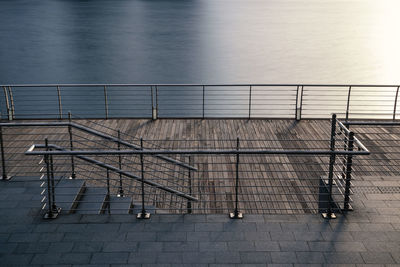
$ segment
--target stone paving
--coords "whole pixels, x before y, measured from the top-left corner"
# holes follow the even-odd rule
[[[44,221],[39,211],[40,191],[38,183],[25,183],[15,180],[0,182],[0,266],[7,266],[188,266],[331,266],[400,266],[400,193],[355,195],[354,211],[345,216],[338,216],[337,220],[326,221],[318,215],[245,215],[244,220],[230,220],[227,215],[153,215],[150,220],[137,220],[134,215],[61,215],[56,220]]]

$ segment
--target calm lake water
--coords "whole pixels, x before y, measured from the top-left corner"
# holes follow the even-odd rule
[[[0,83],[212,83],[352,83],[393,84],[400,83],[400,15],[400,1],[376,0],[228,0],[124,0],[107,1],[46,0],[0,0]]]
[[[400,84],[400,0],[374,0],[267,0],[116,0],[112,1],[42,0],[0,0],[0,84],[41,83],[323,83]]]

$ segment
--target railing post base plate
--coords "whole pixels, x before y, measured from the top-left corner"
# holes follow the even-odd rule
[[[229,214],[229,218],[232,219],[243,219],[243,213],[239,212],[233,212]]]
[[[324,219],[335,219],[338,217],[333,213],[332,212],[329,216],[329,213],[323,213],[321,214]]]
[[[48,212],[44,215],[44,219],[56,219],[60,213],[61,212],[61,208],[56,208],[56,210],[51,212],[52,213]]]
[[[11,176],[5,175],[7,176],[0,176],[0,180],[4,181],[8,181],[9,180],[13,177]]]
[[[136,218],[139,219],[150,219],[150,213],[144,213],[140,212],[142,213],[138,213]]]

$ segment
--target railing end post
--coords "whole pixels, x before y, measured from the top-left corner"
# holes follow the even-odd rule
[[[47,188],[48,196],[47,194],[48,202],[48,210],[46,214],[44,215],[44,219],[53,219],[57,218],[61,211],[61,208],[57,207],[55,203],[54,180],[54,170],[53,165],[52,158],[48,157],[50,156],[45,154],[44,159],[46,166],[47,184]],[[49,151],[48,140],[46,137],[45,140],[46,151]]]
[[[353,155],[349,154],[350,155],[347,155],[346,163],[345,180],[344,204],[343,210],[346,212],[348,211],[352,211],[353,210],[350,204],[350,194],[352,174]],[[349,134],[348,147],[347,151],[353,151],[354,149],[354,132],[351,131]]]

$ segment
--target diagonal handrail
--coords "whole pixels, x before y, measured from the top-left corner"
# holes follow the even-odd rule
[[[80,130],[90,133],[99,137],[101,137],[110,141],[124,145],[128,147],[136,150],[140,150],[141,148],[140,147],[125,141],[100,132],[89,128],[80,124],[75,123],[71,121],[71,126]],[[155,158],[156,157],[169,162],[180,166],[191,170],[197,171],[197,168],[194,167],[180,161],[161,155],[155,155]]]
[[[100,132],[89,128],[80,124],[73,122],[25,122],[21,123],[0,123],[0,126],[14,127],[25,126],[51,126],[64,127],[69,126],[94,135],[108,140],[117,143],[124,145],[128,147],[136,150],[140,150],[140,147],[130,143],[114,137]],[[190,165],[174,159],[167,156],[161,155],[154,155],[154,156],[163,160],[190,170],[197,171],[197,168]]]
[[[142,178],[131,173],[120,169],[113,166],[86,156],[76,154],[74,156],[87,162],[94,164],[98,166],[109,170],[125,176],[142,182]],[[198,201],[198,199],[192,196],[182,192],[163,185],[152,181],[147,180],[143,180],[144,183],[151,186],[165,191],[186,199],[194,201]],[[24,153],[28,155],[36,148],[46,148],[46,145],[33,145]],[[52,144],[48,144],[48,147],[60,151],[68,152],[70,151],[63,148],[63,147]],[[45,150],[41,152],[46,152]]]

